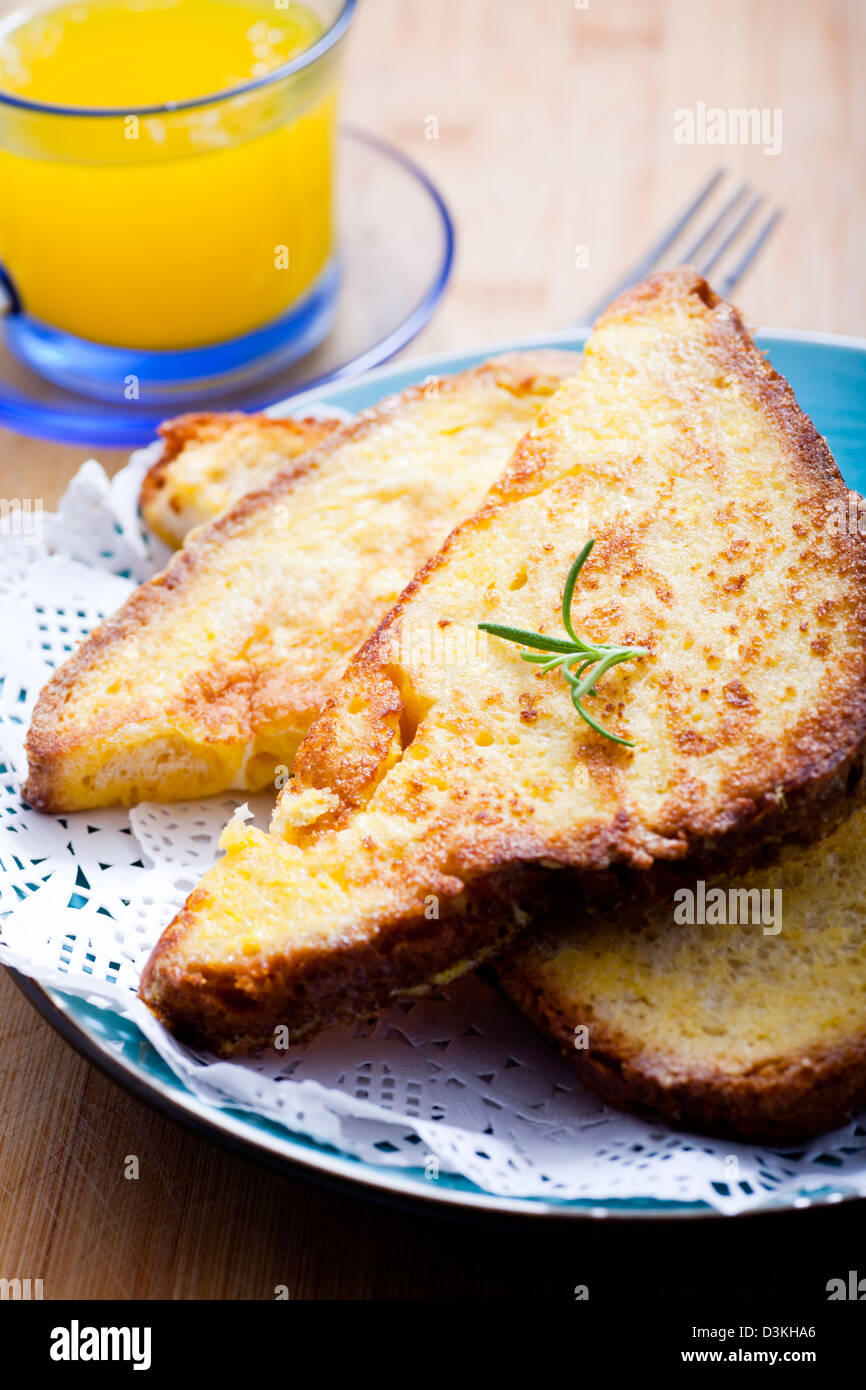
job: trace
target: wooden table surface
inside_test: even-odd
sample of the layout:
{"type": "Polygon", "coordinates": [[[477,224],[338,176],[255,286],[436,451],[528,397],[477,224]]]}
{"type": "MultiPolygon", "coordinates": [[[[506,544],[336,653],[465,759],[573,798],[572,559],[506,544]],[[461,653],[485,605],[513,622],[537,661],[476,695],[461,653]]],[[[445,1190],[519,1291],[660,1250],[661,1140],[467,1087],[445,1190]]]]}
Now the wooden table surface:
{"type": "MultiPolygon", "coordinates": [[[[363,0],[348,47],[345,116],[397,142],[437,180],[456,216],[459,244],[453,284],[438,315],[406,356],[570,324],[602,293],[717,164],[723,162],[785,206],[785,217],[771,247],[735,296],[751,322],[866,335],[866,284],[862,219],[866,205],[866,3],[847,0],[590,0],[585,9],[571,0],[363,0]],[[674,112],[702,103],[723,108],[759,107],[782,111],[782,151],[675,143],[674,112]]],[[[641,1296],[647,1273],[634,1265],[634,1250],[652,1248],[659,1280],[675,1296],[693,1289],[693,1258],[711,1237],[683,1231],[660,1242],[650,1234],[509,1232],[398,1212],[263,1171],[157,1116],[88,1066],[55,1035],[3,974],[0,980],[0,1277],[43,1278],[46,1298],[270,1299],[280,1283],[296,1298],[570,1297],[575,1283],[595,1281],[598,1294],[641,1296]],[[123,1178],[124,1158],[134,1153],[141,1163],[138,1182],[123,1178]]],[[[53,505],[86,452],[0,433],[0,496],[29,496],[53,505]]],[[[844,1260],[861,1218],[841,1210],[792,1218],[811,1225],[809,1272],[801,1272],[789,1218],[773,1225],[773,1265],[780,1280],[825,1281],[844,1260]]],[[[764,1272],[741,1270],[737,1293],[763,1288],[764,1272]]],[[[120,467],[124,456],[98,451],[107,468],[120,467]]]]}

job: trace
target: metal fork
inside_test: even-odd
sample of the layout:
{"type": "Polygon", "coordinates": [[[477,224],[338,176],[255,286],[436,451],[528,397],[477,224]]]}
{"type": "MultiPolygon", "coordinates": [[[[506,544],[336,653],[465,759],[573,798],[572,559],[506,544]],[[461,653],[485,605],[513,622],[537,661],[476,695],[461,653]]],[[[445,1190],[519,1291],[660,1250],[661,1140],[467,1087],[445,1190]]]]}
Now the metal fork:
{"type": "MultiPolygon", "coordinates": [[[[721,207],[711,213],[711,219],[706,227],[693,236],[684,249],[677,250],[670,263],[693,265],[703,277],[709,275],[729,251],[737,257],[730,269],[714,287],[723,298],[728,298],[762,250],[783,214],[782,207],[771,207],[744,246],[742,241],[759,211],[767,201],[765,195],[754,191],[748,183],[742,183],[726,197],[721,207]]],[[[727,169],[719,168],[665,233],[601,300],[590,308],[580,322],[590,325],[620,293],[662,266],[690,229],[694,233],[699,214],[727,176],[727,169]]]]}

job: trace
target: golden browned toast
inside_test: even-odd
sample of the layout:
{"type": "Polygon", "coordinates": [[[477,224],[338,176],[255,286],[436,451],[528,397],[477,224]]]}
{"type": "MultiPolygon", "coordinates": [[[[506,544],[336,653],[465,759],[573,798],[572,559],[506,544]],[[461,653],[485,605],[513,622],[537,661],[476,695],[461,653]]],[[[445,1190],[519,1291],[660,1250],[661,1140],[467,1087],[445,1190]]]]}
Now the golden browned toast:
{"type": "Polygon", "coordinates": [[[611,1103],[629,1108],[650,1108],[686,1126],[747,1140],[776,1143],[801,1139],[841,1125],[866,1092],[866,811],[860,810],[818,845],[786,847],[777,866],[736,876],[692,877],[654,903],[632,901],[613,910],[583,907],[557,922],[535,922],[496,967],[507,994],[574,1060],[579,1076],[611,1103]]]}
{"type": "Polygon", "coordinates": [[[674,861],[753,863],[776,854],[782,839],[818,837],[849,810],[862,770],[866,729],[866,547],[829,523],[846,490],[825,443],[799,409],[790,388],[758,351],[736,313],[689,270],[653,278],[625,295],[602,317],[587,346],[582,371],[559,388],[479,512],[456,529],[355,657],[301,746],[269,834],[233,823],[224,836],[225,856],[205,876],[153,952],[142,980],[142,997],[179,1035],[224,1051],[266,1043],[280,1024],[296,1036],[382,1008],[397,993],[439,982],[503,946],[543,896],[573,907],[582,884],[615,865],[638,874],[674,861]],[[577,637],[648,652],[610,668],[582,701],[560,673],[524,661],[516,644],[492,635],[474,645],[478,622],[517,627],[565,643],[561,605],[573,560],[591,536],[597,539],[568,605],[577,637]]]}
{"type": "Polygon", "coordinates": [[[342,423],[335,419],[275,419],[262,414],[207,413],[182,416],[164,423],[159,430],[164,442],[162,452],[143,478],[139,507],[152,530],[171,547],[180,546],[191,529],[216,517],[247,493],[267,486],[281,469],[328,437],[342,423]]]}
{"type": "Polygon", "coordinates": [[[56,672],[38,699],[27,741],[29,776],[24,795],[38,809],[65,811],[118,802],[195,798],[231,788],[257,790],[273,782],[276,767],[287,766],[312,718],[336,682],[348,656],[369,633],[422,562],[443,541],[453,524],[477,505],[554,389],[579,363],[574,353],[518,353],[388,398],[291,463],[260,492],[249,494],[211,524],[196,529],[162,574],[144,585],[56,672]]]}

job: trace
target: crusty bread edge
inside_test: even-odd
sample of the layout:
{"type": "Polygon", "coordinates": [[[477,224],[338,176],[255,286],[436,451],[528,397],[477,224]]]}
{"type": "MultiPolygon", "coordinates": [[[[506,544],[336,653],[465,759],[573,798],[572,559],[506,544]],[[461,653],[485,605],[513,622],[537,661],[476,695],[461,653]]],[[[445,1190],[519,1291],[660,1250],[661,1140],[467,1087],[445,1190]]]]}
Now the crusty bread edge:
{"type": "Polygon", "coordinates": [[[326,420],[310,417],[272,417],[263,413],[246,414],[242,412],[194,412],[171,418],[160,425],[158,432],[163,442],[162,452],[149,468],[142,481],[139,494],[139,508],[150,529],[167,544],[176,548],[182,543],[175,534],[162,525],[159,507],[169,471],[188,445],[200,442],[202,434],[220,427],[230,427],[237,423],[252,423],[265,432],[305,437],[309,429],[314,427],[324,435],[341,427],[343,422],[337,419],[326,420]]]}
{"type": "Polygon", "coordinates": [[[720,1137],[773,1145],[795,1143],[840,1126],[866,1097],[866,1035],[771,1061],[741,1072],[724,1074],[709,1068],[690,1071],[677,1064],[675,1054],[667,1057],[643,1051],[640,1041],[593,1019],[591,1000],[565,1013],[563,1003],[540,989],[531,972],[506,959],[497,962],[496,977],[507,996],[571,1061],[581,1082],[618,1109],[659,1114],[676,1125],[720,1137]],[[589,1047],[575,1048],[575,1026],[586,1023],[589,1034],[589,1047]]]}
{"type": "Polygon", "coordinates": [[[490,881],[484,894],[476,884],[471,903],[462,894],[443,904],[434,932],[423,913],[405,914],[398,925],[390,923],[384,948],[377,936],[292,954],[291,959],[272,957],[258,965],[184,964],[181,951],[175,964],[175,947],[194,920],[202,889],[196,889],[157,943],[145,966],[137,992],[153,1013],[182,1041],[228,1056],[269,1046],[277,1026],[288,1026],[292,1040],[298,1040],[332,1026],[379,1013],[401,995],[419,993],[469,971],[513,940],[525,918],[515,908],[515,898],[524,896],[527,888],[517,882],[527,874],[518,868],[505,877],[490,881]]]}
{"type": "MultiPolygon", "coordinates": [[[[505,858],[469,882],[430,882],[428,891],[437,893],[440,914],[433,931],[422,907],[391,919],[376,932],[317,949],[275,954],[239,965],[198,961],[186,957],[182,947],[185,932],[195,925],[199,909],[207,906],[208,890],[197,887],[157,942],[142,973],[139,994],[153,1012],[183,1040],[228,1055],[269,1045],[276,1025],[288,1025],[294,1037],[310,1036],[330,1026],[381,1013],[400,993],[421,992],[446,978],[452,979],[505,950],[537,912],[549,920],[572,919],[584,900],[614,904],[631,895],[657,897],[714,860],[655,861],[651,871],[613,862],[609,843],[598,835],[585,843],[586,866],[553,870],[542,863],[505,858]]],[[[751,868],[777,858],[777,847],[760,838],[757,845],[746,827],[739,841],[740,861],[728,851],[723,862],[751,868]]],[[[833,825],[854,808],[834,800],[833,825]]],[[[540,1013],[534,1020],[548,1033],[540,1013]]],[[[566,1033],[573,1043],[573,1022],[566,1033]]],[[[866,1046],[862,1071],[866,1080],[866,1046]]]]}

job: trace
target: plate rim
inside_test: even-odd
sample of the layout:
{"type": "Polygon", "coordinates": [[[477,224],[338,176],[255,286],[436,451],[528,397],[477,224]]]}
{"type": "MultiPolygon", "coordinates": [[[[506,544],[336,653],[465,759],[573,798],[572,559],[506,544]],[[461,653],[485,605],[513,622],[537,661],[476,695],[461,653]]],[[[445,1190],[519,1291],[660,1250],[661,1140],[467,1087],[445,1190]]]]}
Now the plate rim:
{"type": "MultiPolygon", "coordinates": [[[[276,1171],[374,1200],[428,1212],[483,1221],[495,1219],[521,1223],[535,1219],[550,1224],[606,1220],[621,1222],[745,1219],[781,1215],[796,1210],[866,1201],[866,1197],[828,1184],[821,1192],[767,1204],[752,1210],[728,1214],[702,1201],[666,1203],[653,1198],[632,1199],[642,1205],[617,1205],[614,1199],[565,1199],[554,1204],[542,1198],[497,1196],[473,1185],[469,1191],[420,1182],[399,1169],[373,1165],[328,1148],[286,1129],[278,1135],[256,1130],[225,1108],[206,1104],[180,1084],[176,1092],[124,1058],[111,1053],[69,1009],[78,999],[6,967],[16,986],[53,1029],[92,1065],[137,1099],[210,1140],[276,1171]]],[[[589,331],[583,327],[571,327],[432,353],[382,365],[354,377],[332,379],[271,405],[271,410],[302,405],[407,373],[423,373],[425,367],[445,367],[465,359],[480,361],[490,355],[547,346],[582,345],[589,331]]],[[[802,341],[818,347],[835,346],[866,354],[866,337],[769,327],[756,329],[755,336],[764,341],[802,341]]]]}
{"type": "MultiPolygon", "coordinates": [[[[79,996],[68,995],[6,966],[7,972],[26,999],[65,1042],[122,1089],[157,1112],[228,1149],[283,1174],[357,1193],[358,1188],[365,1189],[363,1195],[382,1202],[420,1209],[444,1208],[452,1215],[508,1217],[520,1221],[534,1217],[570,1220],[637,1219],[671,1220],[724,1218],[724,1214],[704,1203],[656,1203],[655,1207],[621,1209],[588,1200],[580,1207],[573,1200],[557,1206],[542,1199],[501,1197],[478,1189],[467,1192],[435,1186],[421,1187],[416,1179],[404,1178],[400,1169],[371,1165],[362,1160],[330,1151],[328,1147],[311,1140],[312,1149],[285,1153],[285,1145],[293,1146],[298,1136],[286,1128],[285,1138],[252,1132],[226,1108],[207,1105],[181,1086],[176,1093],[123,1058],[112,1054],[57,999],[74,1003],[79,996]]],[[[743,1215],[765,1215],[788,1208],[764,1208],[743,1215]]]]}
{"type": "Polygon", "coordinates": [[[78,997],[47,987],[10,966],[4,967],[18,989],[53,1030],[89,1063],[136,1100],[215,1144],[280,1174],[418,1213],[441,1214],[450,1218],[523,1224],[542,1217],[546,1224],[581,1222],[661,1222],[746,1220],[785,1216],[795,1209],[814,1209],[866,1201],[866,1197],[828,1187],[819,1194],[780,1203],[728,1214],[702,1202],[664,1202],[651,1198],[630,1199],[645,1205],[612,1205],[614,1199],[565,1199],[559,1205],[535,1198],[507,1198],[474,1187],[469,1192],[433,1184],[423,1188],[417,1179],[404,1177],[400,1169],[376,1166],[334,1151],[312,1139],[310,1150],[294,1148],[297,1136],[287,1128],[284,1136],[255,1134],[227,1108],[207,1105],[180,1085],[176,1092],[124,1059],[110,1053],[57,999],[75,1003],[78,997]]]}

